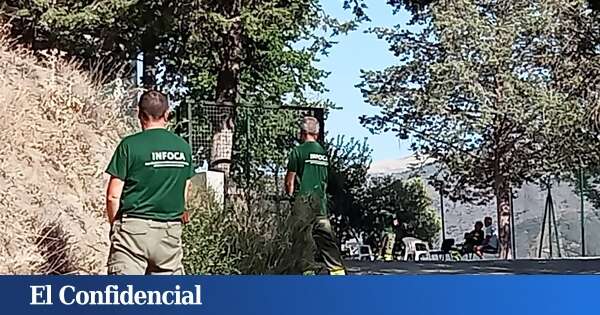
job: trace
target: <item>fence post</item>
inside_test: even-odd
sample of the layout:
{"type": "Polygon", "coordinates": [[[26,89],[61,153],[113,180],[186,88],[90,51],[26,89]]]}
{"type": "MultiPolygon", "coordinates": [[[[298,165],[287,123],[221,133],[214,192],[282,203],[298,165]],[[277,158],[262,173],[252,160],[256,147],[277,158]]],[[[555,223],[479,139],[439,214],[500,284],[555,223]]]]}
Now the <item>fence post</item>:
{"type": "Polygon", "coordinates": [[[542,256],[543,247],[543,243],[545,232],[546,221],[548,214],[548,210],[550,197],[551,198],[549,194],[550,190],[549,185],[548,188],[547,195],[545,203],[543,219],[542,223],[541,228],[538,252],[538,258],[541,258],[542,256]]]}
{"type": "MultiPolygon", "coordinates": [[[[189,102],[185,102],[187,109],[186,107],[187,113],[187,129],[188,135],[187,133],[188,142],[192,150],[197,148],[193,148],[192,137],[192,131],[193,133],[192,124],[192,117],[193,113],[192,108],[192,103],[188,101],[189,102]]],[[[192,158],[196,157],[196,152],[192,152],[192,158]]],[[[196,163],[200,163],[200,161],[196,161],[196,163]]]]}
{"type": "Polygon", "coordinates": [[[549,253],[550,258],[553,258],[552,239],[552,214],[551,216],[553,209],[553,201],[551,195],[551,191],[549,187],[548,190],[548,201],[549,199],[548,207],[549,211],[548,220],[548,225],[549,229],[548,233],[549,239],[548,237],[549,253]]]}
{"type": "Polygon", "coordinates": [[[441,183],[439,192],[440,194],[440,198],[441,216],[441,220],[442,238],[442,242],[444,242],[446,238],[445,233],[445,217],[444,204],[443,187],[443,183],[442,185],[441,183]]]}
{"type": "Polygon", "coordinates": [[[585,227],[584,206],[584,171],[583,167],[580,167],[579,175],[580,175],[579,185],[580,195],[580,213],[581,235],[581,246],[582,256],[586,257],[585,236],[585,232],[584,225],[585,227]]]}
{"type": "Polygon", "coordinates": [[[556,238],[556,242],[558,254],[558,257],[561,258],[561,253],[560,240],[560,236],[558,228],[558,224],[556,220],[554,205],[554,203],[552,203],[552,212],[551,212],[553,224],[554,224],[554,233],[556,238]]]}

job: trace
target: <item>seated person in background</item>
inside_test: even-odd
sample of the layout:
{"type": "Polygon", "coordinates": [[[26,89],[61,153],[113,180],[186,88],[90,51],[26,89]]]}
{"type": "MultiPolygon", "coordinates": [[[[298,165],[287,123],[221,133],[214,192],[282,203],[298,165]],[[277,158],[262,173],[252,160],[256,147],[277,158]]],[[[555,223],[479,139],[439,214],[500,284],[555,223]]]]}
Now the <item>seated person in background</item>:
{"type": "Polygon", "coordinates": [[[482,244],[484,237],[483,226],[485,225],[481,221],[477,221],[474,226],[474,230],[467,234],[465,234],[465,241],[462,247],[461,254],[463,255],[474,252],[476,251],[476,247],[482,244]]]}
{"type": "Polygon", "coordinates": [[[498,238],[496,230],[493,225],[493,221],[491,217],[485,217],[484,221],[485,227],[485,238],[483,241],[483,243],[475,248],[475,252],[479,257],[483,257],[483,252],[498,252],[498,238]]]}
{"type": "Polygon", "coordinates": [[[464,234],[464,239],[466,243],[471,237],[471,232],[467,232],[465,233],[464,234]]]}

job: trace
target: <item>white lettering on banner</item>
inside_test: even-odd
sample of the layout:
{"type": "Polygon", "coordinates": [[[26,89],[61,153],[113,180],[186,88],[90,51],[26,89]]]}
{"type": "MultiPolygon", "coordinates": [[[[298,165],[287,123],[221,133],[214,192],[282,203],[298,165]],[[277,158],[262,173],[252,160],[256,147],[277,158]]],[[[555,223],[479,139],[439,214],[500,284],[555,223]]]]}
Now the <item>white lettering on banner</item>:
{"type": "Polygon", "coordinates": [[[90,295],[94,292],[79,291],[76,295],[76,301],[78,305],[87,305],[90,301],[90,295]]]}
{"type": "Polygon", "coordinates": [[[70,288],[71,292],[75,292],[75,287],[71,286],[64,286],[66,287],[62,287],[59,293],[59,298],[62,304],[67,305],[71,305],[75,303],[75,301],[73,298],[69,299],[66,298],[66,292],[68,288],[69,290],[70,288]]]}
{"type": "Polygon", "coordinates": [[[159,302],[161,299],[161,295],[159,291],[147,291],[149,298],[148,304],[151,305],[159,304],[159,302]]]}
{"type": "MultiPolygon", "coordinates": [[[[202,305],[201,292],[201,285],[194,285],[192,290],[185,290],[179,285],[175,285],[174,290],[136,290],[133,285],[127,285],[126,288],[121,288],[117,285],[108,285],[102,290],[78,290],[75,286],[69,285],[65,285],[59,289],[59,299],[61,304],[66,305],[169,305],[202,305]]],[[[30,305],[51,305],[52,289],[50,285],[44,286],[30,286],[32,294],[30,305]]]]}
{"type": "Polygon", "coordinates": [[[44,286],[30,286],[30,287],[32,291],[31,301],[30,305],[52,305],[52,289],[50,285],[46,285],[44,286]]]}
{"type": "Polygon", "coordinates": [[[145,166],[150,166],[154,168],[169,167],[177,167],[181,168],[190,165],[186,160],[184,152],[161,151],[159,152],[152,152],[151,157],[151,161],[145,162],[145,166]]]}
{"type": "Polygon", "coordinates": [[[135,293],[134,302],[136,305],[145,304],[146,297],[146,293],[143,291],[138,291],[135,293]]]}
{"type": "Polygon", "coordinates": [[[171,299],[166,296],[171,295],[173,295],[173,292],[169,291],[164,291],[162,295],[162,300],[163,300],[165,305],[171,305],[173,304],[172,299],[171,299]]]}

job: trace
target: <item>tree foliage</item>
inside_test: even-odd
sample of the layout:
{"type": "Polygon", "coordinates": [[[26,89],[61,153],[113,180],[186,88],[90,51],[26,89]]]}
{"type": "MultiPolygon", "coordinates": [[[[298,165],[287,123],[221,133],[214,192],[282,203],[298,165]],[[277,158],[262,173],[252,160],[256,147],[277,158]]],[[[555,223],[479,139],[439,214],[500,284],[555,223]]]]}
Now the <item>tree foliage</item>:
{"type": "MultiPolygon", "coordinates": [[[[322,93],[326,90],[322,81],[328,74],[314,66],[318,56],[325,53],[332,44],[328,37],[353,28],[326,15],[317,0],[282,1],[278,0],[252,1],[227,1],[225,6],[215,6],[215,2],[205,2],[200,10],[193,10],[191,16],[181,17],[196,27],[190,30],[190,36],[179,59],[172,62],[173,67],[179,67],[179,71],[169,78],[171,82],[184,81],[185,89],[180,97],[184,100],[184,105],[197,106],[206,101],[252,108],[302,105],[307,107],[311,102],[305,96],[306,92],[322,93]],[[321,27],[330,31],[326,36],[315,36],[315,30],[321,27]],[[303,41],[307,45],[299,45],[303,41]],[[200,54],[196,52],[211,52],[200,54]]],[[[224,157],[239,161],[240,153],[256,155],[255,162],[267,160],[280,160],[287,146],[280,147],[278,152],[268,145],[289,141],[278,136],[289,137],[295,134],[295,130],[289,133],[295,122],[286,111],[268,111],[242,110],[238,117],[227,108],[223,108],[222,113],[211,123],[215,126],[222,126],[222,121],[233,117],[234,124],[229,125],[229,132],[234,133],[234,143],[223,143],[220,147],[231,148],[219,151],[234,152],[224,157]],[[253,124],[252,132],[270,133],[272,137],[244,144],[247,139],[246,130],[240,129],[249,119],[253,124]],[[283,134],[272,134],[278,131],[288,131],[283,134]]],[[[270,163],[261,167],[271,167],[270,163]]]]}
{"type": "Polygon", "coordinates": [[[168,59],[177,52],[178,42],[184,34],[179,34],[179,28],[174,23],[174,18],[183,14],[184,7],[173,1],[146,1],[128,0],[86,1],[72,0],[50,1],[8,0],[0,10],[0,18],[11,25],[11,34],[20,42],[28,45],[35,51],[47,49],[57,49],[66,52],[68,56],[80,61],[86,68],[99,68],[105,70],[105,75],[114,75],[114,69],[129,65],[144,50],[160,51],[161,59],[168,59]]]}
{"type": "MultiPolygon", "coordinates": [[[[426,9],[430,5],[436,3],[437,0],[387,0],[386,3],[394,8],[394,12],[398,12],[402,10],[406,10],[415,15],[418,15],[426,9]]],[[[344,8],[352,10],[352,13],[356,16],[358,21],[369,21],[371,20],[368,13],[368,5],[369,1],[365,0],[344,0],[344,8]]]]}
{"type": "Polygon", "coordinates": [[[367,172],[371,162],[371,154],[372,150],[368,147],[366,140],[361,141],[351,138],[348,140],[343,136],[339,136],[334,139],[329,139],[326,146],[330,160],[330,177],[328,189],[330,197],[329,202],[329,209],[336,231],[339,241],[343,242],[351,238],[358,237],[363,228],[361,219],[363,210],[360,203],[359,197],[359,193],[367,181],[367,172]]]}
{"type": "Polygon", "coordinates": [[[388,0],[387,3],[395,8],[395,10],[405,9],[414,14],[418,14],[426,9],[430,5],[436,2],[438,0],[388,0]]]}
{"type": "Polygon", "coordinates": [[[374,132],[393,131],[401,138],[412,140],[412,148],[417,154],[433,158],[444,167],[432,179],[437,187],[442,184],[451,198],[469,202],[487,202],[494,197],[498,207],[501,244],[504,257],[510,257],[510,211],[508,205],[509,188],[557,175],[576,158],[589,153],[590,138],[585,127],[586,103],[580,103],[582,94],[571,95],[561,88],[567,82],[559,83],[560,70],[569,66],[559,67],[558,56],[572,45],[566,40],[577,31],[575,16],[583,17],[587,5],[581,0],[566,5],[560,1],[507,1],[495,2],[472,0],[438,1],[413,22],[425,25],[421,31],[413,32],[400,29],[375,28],[371,31],[390,43],[390,49],[399,59],[399,64],[380,71],[365,71],[360,86],[367,101],[381,109],[381,114],[362,118],[362,123],[374,132]],[[556,14],[565,11],[572,12],[569,19],[561,19],[567,15],[556,14]],[[558,30],[571,32],[562,35],[558,30]]]}
{"type": "MultiPolygon", "coordinates": [[[[11,23],[13,36],[36,49],[57,48],[88,65],[101,63],[107,75],[121,75],[111,71],[116,67],[127,64],[143,54],[143,81],[145,87],[157,87],[171,94],[173,100],[181,101],[179,108],[203,106],[207,103],[220,105],[220,111],[208,124],[214,133],[226,135],[216,138],[217,150],[224,156],[211,156],[211,160],[234,160],[240,156],[233,149],[243,147],[243,135],[236,126],[250,118],[258,124],[266,120],[262,130],[273,127],[273,122],[281,122],[275,129],[289,129],[290,120],[283,115],[278,119],[273,119],[273,113],[243,112],[244,117],[238,117],[231,106],[258,107],[278,107],[282,105],[327,106],[329,101],[317,102],[306,99],[307,92],[319,94],[325,91],[323,80],[328,73],[316,67],[317,57],[325,55],[334,42],[334,37],[354,29],[361,20],[361,3],[347,3],[346,7],[356,13],[354,20],[342,22],[328,15],[322,8],[319,0],[223,0],[197,1],[193,0],[171,1],[159,0],[45,1],[10,0],[0,10],[0,16],[11,23]]],[[[225,162],[222,170],[229,174],[230,162],[225,162]]],[[[274,152],[266,146],[253,152],[274,152]]],[[[267,159],[280,159],[279,155],[267,159]]],[[[180,110],[179,118],[184,116],[180,110]]]]}
{"type": "Polygon", "coordinates": [[[258,108],[239,108],[236,125],[239,127],[235,139],[233,157],[232,179],[242,187],[253,190],[257,183],[265,180],[272,181],[271,190],[274,196],[281,192],[283,185],[281,178],[286,173],[286,164],[289,153],[298,141],[298,132],[303,112],[293,109],[264,109],[258,108]]]}
{"type": "Polygon", "coordinates": [[[440,230],[441,222],[436,210],[432,206],[423,182],[417,179],[403,181],[391,177],[373,178],[369,185],[364,185],[358,196],[361,209],[361,231],[366,233],[368,241],[373,248],[378,248],[384,230],[393,228],[392,221],[395,217],[400,222],[395,231],[397,240],[407,237],[415,237],[431,243],[435,242],[440,230]]]}
{"type": "Polygon", "coordinates": [[[347,140],[342,136],[328,140],[327,147],[330,157],[330,170],[332,177],[330,181],[330,202],[329,207],[332,221],[336,229],[338,239],[343,242],[353,238],[366,236],[366,241],[375,248],[379,247],[383,230],[392,227],[391,222],[394,217],[398,218],[401,224],[396,232],[400,239],[406,236],[411,236],[432,242],[438,234],[441,223],[435,211],[431,206],[431,201],[422,183],[418,180],[404,181],[388,177],[371,179],[367,174],[371,161],[371,151],[365,140],[359,141],[352,138],[347,140]]]}
{"type": "MultiPolygon", "coordinates": [[[[206,58],[217,64],[222,64],[223,51],[230,48],[223,36],[234,22],[243,23],[244,58],[248,58],[247,65],[258,74],[272,60],[256,58],[276,57],[282,48],[288,48],[291,56],[298,50],[289,46],[300,37],[313,40],[310,50],[323,52],[333,44],[328,36],[317,36],[311,31],[317,27],[324,27],[331,31],[327,35],[338,34],[356,27],[355,22],[342,23],[326,14],[321,8],[318,1],[305,0],[289,1],[191,1],[136,0],[77,1],[71,0],[49,1],[7,0],[0,9],[2,20],[11,24],[12,35],[23,43],[30,43],[34,49],[58,48],[81,60],[97,62],[110,60],[122,64],[133,61],[141,51],[151,53],[157,62],[162,62],[166,76],[180,76],[187,63],[207,62],[206,58]],[[236,16],[228,17],[231,13],[227,11],[230,2],[236,2],[236,16]],[[276,50],[271,55],[268,50],[276,50]]],[[[217,74],[213,68],[211,74],[217,74]]]]}

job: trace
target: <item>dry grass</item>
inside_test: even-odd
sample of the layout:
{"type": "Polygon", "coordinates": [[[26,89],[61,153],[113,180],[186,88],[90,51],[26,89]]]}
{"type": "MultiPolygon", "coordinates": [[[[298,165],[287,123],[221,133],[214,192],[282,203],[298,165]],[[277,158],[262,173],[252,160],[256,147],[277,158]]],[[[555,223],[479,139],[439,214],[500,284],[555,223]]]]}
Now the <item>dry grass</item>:
{"type": "Polygon", "coordinates": [[[76,70],[75,66],[51,55],[42,61],[36,60],[27,50],[12,46],[0,38],[0,188],[0,274],[34,274],[69,273],[92,274],[103,273],[108,249],[108,225],[103,217],[105,178],[103,171],[121,135],[129,129],[125,123],[122,107],[133,96],[130,92],[98,83],[91,76],[76,70]]]}

